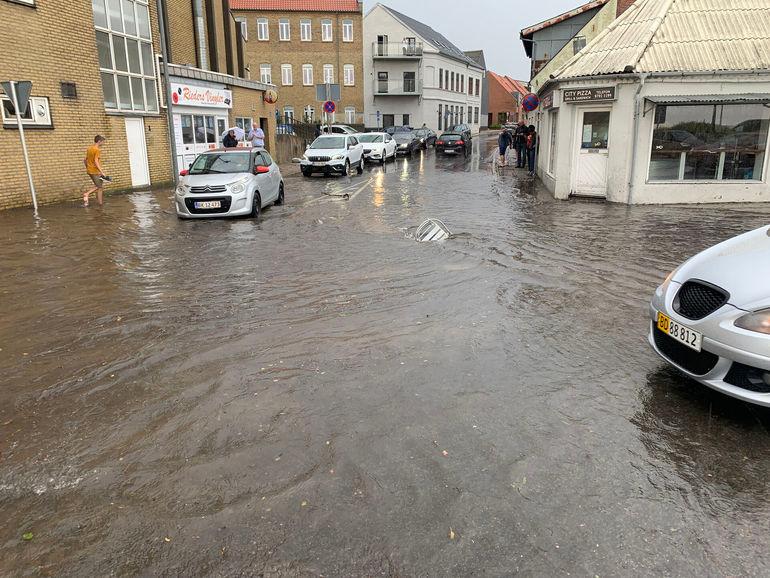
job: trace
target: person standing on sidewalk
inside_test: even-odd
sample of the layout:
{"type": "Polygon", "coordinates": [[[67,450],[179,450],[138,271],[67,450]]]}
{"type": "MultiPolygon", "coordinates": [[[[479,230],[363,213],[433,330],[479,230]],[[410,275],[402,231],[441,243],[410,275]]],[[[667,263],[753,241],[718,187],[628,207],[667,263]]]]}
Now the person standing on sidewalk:
{"type": "Polygon", "coordinates": [[[526,138],[528,130],[523,120],[520,120],[515,130],[513,140],[513,145],[516,151],[517,158],[516,163],[517,168],[524,168],[526,164],[526,138]]]}
{"type": "Polygon", "coordinates": [[[526,137],[526,142],[527,156],[529,175],[534,177],[535,173],[535,167],[538,142],[538,137],[535,125],[530,125],[528,128],[528,133],[526,137]]]}
{"type": "Polygon", "coordinates": [[[252,119],[252,127],[247,137],[248,140],[251,141],[253,147],[264,148],[264,139],[265,137],[263,129],[254,123],[252,119]]]}
{"type": "Polygon", "coordinates": [[[89,198],[91,193],[96,193],[97,202],[99,206],[103,205],[103,180],[106,180],[100,161],[101,148],[106,140],[103,136],[97,134],[94,138],[94,144],[88,147],[84,160],[84,164],[88,175],[94,185],[83,194],[83,206],[87,207],[89,204],[89,198]]]}

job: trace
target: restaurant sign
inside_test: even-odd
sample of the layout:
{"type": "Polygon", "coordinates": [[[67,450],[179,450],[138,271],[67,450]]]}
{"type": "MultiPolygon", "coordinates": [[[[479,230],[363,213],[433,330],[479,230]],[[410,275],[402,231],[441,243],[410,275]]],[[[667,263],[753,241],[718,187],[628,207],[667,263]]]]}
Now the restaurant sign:
{"type": "Polygon", "coordinates": [[[172,92],[171,96],[173,105],[223,108],[232,108],[232,93],[230,90],[211,88],[191,85],[171,83],[172,92]]]}
{"type": "Polygon", "coordinates": [[[607,101],[615,100],[616,94],[615,87],[605,87],[603,88],[569,89],[563,91],[563,102],[584,102],[607,101]]]}

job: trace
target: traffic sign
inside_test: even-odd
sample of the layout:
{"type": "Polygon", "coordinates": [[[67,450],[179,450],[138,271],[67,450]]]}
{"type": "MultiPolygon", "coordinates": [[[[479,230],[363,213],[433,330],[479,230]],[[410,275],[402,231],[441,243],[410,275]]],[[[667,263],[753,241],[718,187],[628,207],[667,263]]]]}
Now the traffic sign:
{"type": "Polygon", "coordinates": [[[22,149],[27,174],[33,203],[34,214],[36,218],[38,214],[38,208],[35,189],[30,164],[25,138],[22,116],[22,114],[26,114],[32,83],[29,81],[2,81],[0,84],[12,102],[15,113],[22,149]]]}
{"type": "Polygon", "coordinates": [[[324,111],[329,114],[333,114],[336,110],[336,106],[334,102],[330,100],[324,103],[323,106],[324,111]]]}
{"type": "Polygon", "coordinates": [[[32,83],[31,81],[8,81],[0,83],[0,84],[8,97],[13,101],[11,82],[15,82],[16,96],[20,115],[25,115],[28,107],[29,99],[31,93],[32,83]]]}

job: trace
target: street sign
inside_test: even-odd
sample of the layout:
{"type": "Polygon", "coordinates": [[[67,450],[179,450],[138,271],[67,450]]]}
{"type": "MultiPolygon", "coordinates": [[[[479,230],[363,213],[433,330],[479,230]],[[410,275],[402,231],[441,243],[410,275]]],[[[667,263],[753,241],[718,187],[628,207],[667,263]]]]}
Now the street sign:
{"type": "MultiPolygon", "coordinates": [[[[18,103],[19,115],[25,115],[28,107],[30,94],[31,94],[32,82],[30,81],[15,81],[16,97],[18,103]]],[[[13,100],[11,92],[11,81],[7,81],[0,83],[7,96],[13,100]]]]}
{"type": "Polygon", "coordinates": [[[329,114],[333,114],[336,110],[336,106],[334,102],[330,100],[324,103],[323,108],[325,112],[329,114]]]}

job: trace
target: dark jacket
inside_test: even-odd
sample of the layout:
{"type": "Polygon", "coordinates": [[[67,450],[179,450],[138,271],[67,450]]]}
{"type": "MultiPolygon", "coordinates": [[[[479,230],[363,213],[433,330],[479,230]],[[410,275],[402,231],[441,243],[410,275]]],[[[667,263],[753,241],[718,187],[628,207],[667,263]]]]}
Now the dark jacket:
{"type": "Polygon", "coordinates": [[[223,142],[223,146],[226,148],[233,148],[238,146],[238,141],[236,138],[232,136],[228,133],[229,134],[226,134],[222,142],[223,142]]]}
{"type": "Polygon", "coordinates": [[[513,141],[514,146],[519,147],[525,146],[526,142],[526,138],[528,131],[528,127],[520,125],[516,127],[514,134],[513,141]]]}

